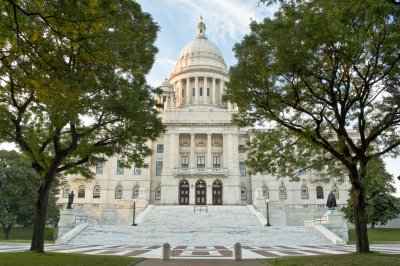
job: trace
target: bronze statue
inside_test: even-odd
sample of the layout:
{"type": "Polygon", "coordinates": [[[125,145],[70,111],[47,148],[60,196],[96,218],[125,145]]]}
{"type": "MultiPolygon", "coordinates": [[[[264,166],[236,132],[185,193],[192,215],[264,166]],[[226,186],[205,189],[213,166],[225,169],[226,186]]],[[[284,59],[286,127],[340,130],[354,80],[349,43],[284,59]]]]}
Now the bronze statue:
{"type": "Polygon", "coordinates": [[[72,190],[71,193],[68,194],[68,198],[67,209],[72,209],[72,205],[74,198],[74,194],[72,190]]]}
{"type": "Polygon", "coordinates": [[[335,196],[332,191],[331,191],[329,195],[328,196],[327,202],[327,206],[330,210],[334,210],[335,207],[337,207],[336,200],[335,196]]]}

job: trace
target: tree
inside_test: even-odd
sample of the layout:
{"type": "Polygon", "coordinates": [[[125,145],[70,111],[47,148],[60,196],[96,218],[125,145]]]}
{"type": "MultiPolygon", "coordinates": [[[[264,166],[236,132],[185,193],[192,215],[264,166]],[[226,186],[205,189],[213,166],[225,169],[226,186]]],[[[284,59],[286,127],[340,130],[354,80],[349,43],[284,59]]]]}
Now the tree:
{"type": "MultiPolygon", "coordinates": [[[[8,239],[10,231],[15,224],[18,224],[28,226],[32,225],[33,220],[36,195],[36,191],[40,183],[39,179],[36,173],[30,165],[28,160],[21,155],[14,151],[8,151],[0,150],[0,223],[2,226],[5,239],[8,239]]],[[[49,214],[46,220],[51,221],[57,220],[59,216],[59,209],[56,203],[56,199],[53,192],[49,200],[48,211],[49,214]]]]}
{"type": "MultiPolygon", "coordinates": [[[[393,176],[386,171],[384,162],[379,158],[375,159],[371,160],[367,167],[367,180],[370,181],[365,184],[366,215],[367,223],[371,224],[371,228],[374,228],[377,224],[385,225],[389,220],[397,218],[400,213],[400,199],[392,195],[397,190],[393,184],[393,176]]],[[[348,205],[342,209],[346,217],[350,222],[354,223],[353,204],[350,198],[348,201],[348,205]]]]}
{"type": "Polygon", "coordinates": [[[154,45],[158,28],[149,14],[143,12],[136,2],[128,0],[114,1],[110,0],[60,1],[55,0],[37,1],[18,1],[9,0],[0,2],[0,87],[0,140],[14,142],[28,158],[42,180],[37,193],[31,250],[39,253],[44,252],[44,234],[46,211],[49,192],[57,175],[79,173],[88,178],[94,176],[90,167],[105,160],[107,156],[118,155],[127,167],[134,161],[137,165],[143,165],[143,158],[152,152],[146,145],[147,141],[156,139],[164,129],[157,112],[154,91],[146,84],[145,77],[154,62],[154,56],[157,50],[154,45]]]}
{"type": "Polygon", "coordinates": [[[250,145],[252,150],[248,163],[255,170],[267,170],[273,173],[295,176],[298,171],[309,168],[319,170],[324,178],[341,177],[345,172],[351,185],[350,195],[353,202],[356,234],[357,253],[369,252],[365,206],[365,186],[368,181],[367,164],[371,159],[385,155],[398,156],[400,141],[400,93],[399,88],[400,66],[400,37],[399,8],[385,0],[345,1],[330,1],[314,0],[310,1],[282,1],[273,19],[266,18],[263,22],[251,22],[251,32],[234,47],[238,63],[230,69],[231,78],[224,99],[237,103],[239,111],[233,120],[240,126],[259,124],[271,128],[258,134],[250,145]]]}

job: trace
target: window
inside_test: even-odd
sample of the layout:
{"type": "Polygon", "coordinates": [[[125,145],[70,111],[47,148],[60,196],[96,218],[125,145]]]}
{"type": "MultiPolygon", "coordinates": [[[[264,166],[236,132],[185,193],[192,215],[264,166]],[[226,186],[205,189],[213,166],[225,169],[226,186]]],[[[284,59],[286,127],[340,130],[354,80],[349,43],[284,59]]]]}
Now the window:
{"type": "Polygon", "coordinates": [[[200,87],[199,96],[203,96],[203,88],[200,87]]]}
{"type": "Polygon", "coordinates": [[[181,168],[188,168],[189,166],[189,156],[182,156],[181,159],[181,168]]]}
{"type": "Polygon", "coordinates": [[[135,166],[134,169],[134,175],[141,175],[141,168],[135,166]]]}
{"type": "Polygon", "coordinates": [[[220,156],[214,156],[213,159],[213,168],[220,168],[220,156]]]}
{"type": "Polygon", "coordinates": [[[207,88],[207,96],[210,96],[210,88],[207,88]]]}
{"type": "Polygon", "coordinates": [[[242,186],[241,189],[241,200],[247,200],[247,192],[246,188],[242,186]]]}
{"type": "Polygon", "coordinates": [[[124,174],[123,161],[118,160],[117,163],[117,169],[116,173],[119,175],[123,175],[124,174]]]}
{"type": "Polygon", "coordinates": [[[299,171],[299,175],[302,176],[306,175],[306,171],[307,170],[303,169],[299,171]]]}
{"type": "Polygon", "coordinates": [[[286,189],[284,186],[280,186],[279,189],[279,199],[285,199],[287,198],[286,189]]]}
{"type": "Polygon", "coordinates": [[[238,145],[238,152],[241,153],[245,153],[246,150],[245,145],[238,145]]]}
{"type": "Polygon", "coordinates": [[[155,200],[161,200],[161,186],[160,188],[159,186],[155,188],[155,200]]]}
{"type": "Polygon", "coordinates": [[[78,192],[78,198],[85,198],[85,186],[81,185],[80,187],[79,185],[78,192]]]}
{"type": "Polygon", "coordinates": [[[308,187],[304,185],[301,187],[301,199],[309,199],[308,187]]]}
{"type": "Polygon", "coordinates": [[[239,162],[240,175],[242,176],[246,176],[246,167],[245,162],[239,162]]]}
{"type": "Polygon", "coordinates": [[[156,176],[161,176],[162,172],[163,165],[163,161],[156,161],[156,176]]]}
{"type": "Polygon", "coordinates": [[[322,186],[317,186],[316,189],[316,193],[317,199],[322,199],[324,198],[324,194],[322,186]]]}
{"type": "Polygon", "coordinates": [[[269,188],[267,186],[263,186],[262,189],[263,192],[263,196],[265,199],[269,199],[269,188]]]}
{"type": "Polygon", "coordinates": [[[69,185],[65,185],[63,188],[63,198],[68,198],[68,194],[70,193],[70,186],[69,185]]]}
{"type": "Polygon", "coordinates": [[[118,185],[115,190],[115,199],[122,199],[123,195],[123,187],[119,185],[118,185]]]}
{"type": "Polygon", "coordinates": [[[194,87],[192,90],[192,95],[195,96],[195,91],[196,91],[194,87]]]}
{"type": "Polygon", "coordinates": [[[164,145],[162,144],[157,144],[157,153],[164,153],[164,145]]]}
{"type": "Polygon", "coordinates": [[[205,156],[197,156],[197,168],[205,168],[205,156]]]}
{"type": "Polygon", "coordinates": [[[133,199],[137,199],[139,195],[140,186],[137,185],[133,187],[133,191],[132,196],[133,199]]]}
{"type": "Polygon", "coordinates": [[[331,190],[334,195],[336,199],[339,199],[339,191],[337,186],[333,186],[331,190]]]}
{"type": "Polygon", "coordinates": [[[101,189],[99,185],[95,185],[93,189],[93,198],[100,198],[101,189]]]}
{"type": "Polygon", "coordinates": [[[101,162],[97,164],[96,169],[96,174],[103,174],[103,172],[104,162],[101,162]]]}

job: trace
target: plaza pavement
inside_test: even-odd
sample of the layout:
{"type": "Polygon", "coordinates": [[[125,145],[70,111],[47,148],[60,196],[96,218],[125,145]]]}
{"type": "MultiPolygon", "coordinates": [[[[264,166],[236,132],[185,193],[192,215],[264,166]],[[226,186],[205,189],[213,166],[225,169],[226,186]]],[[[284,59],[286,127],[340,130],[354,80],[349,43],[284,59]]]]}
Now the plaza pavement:
{"type": "MultiPolygon", "coordinates": [[[[284,256],[307,256],[329,254],[345,254],[352,253],[356,251],[355,245],[332,246],[299,246],[290,245],[286,246],[242,246],[242,256],[243,260],[250,260],[266,258],[276,258],[284,256]]],[[[161,245],[148,246],[130,245],[72,245],[50,244],[45,244],[45,252],[71,253],[80,254],[115,255],[121,256],[140,257],[151,259],[160,259],[162,250],[161,245]]],[[[191,259],[232,260],[232,246],[171,246],[171,260],[191,259]]],[[[31,244],[27,243],[0,242],[0,259],[2,252],[20,252],[29,250],[31,244]]],[[[383,254],[400,254],[400,244],[381,244],[379,245],[370,245],[371,251],[379,252],[383,254]]]]}

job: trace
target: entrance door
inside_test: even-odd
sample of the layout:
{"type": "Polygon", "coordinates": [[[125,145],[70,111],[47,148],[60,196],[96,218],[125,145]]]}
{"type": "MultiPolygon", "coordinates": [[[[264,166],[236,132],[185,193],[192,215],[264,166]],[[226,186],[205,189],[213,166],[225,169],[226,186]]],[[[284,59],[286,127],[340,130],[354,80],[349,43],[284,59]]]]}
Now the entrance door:
{"type": "Polygon", "coordinates": [[[206,205],[206,186],[205,182],[201,180],[196,185],[196,205],[206,205]]]}
{"type": "Polygon", "coordinates": [[[184,180],[182,181],[181,181],[179,189],[179,204],[182,205],[188,205],[189,203],[189,185],[188,181],[184,180]]]}
{"type": "Polygon", "coordinates": [[[222,205],[222,185],[220,181],[216,181],[213,183],[212,190],[212,195],[213,205],[222,205]]]}

